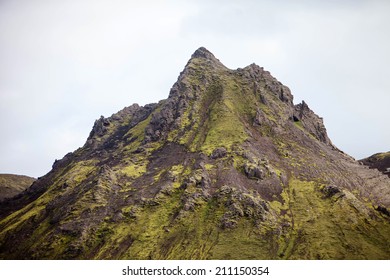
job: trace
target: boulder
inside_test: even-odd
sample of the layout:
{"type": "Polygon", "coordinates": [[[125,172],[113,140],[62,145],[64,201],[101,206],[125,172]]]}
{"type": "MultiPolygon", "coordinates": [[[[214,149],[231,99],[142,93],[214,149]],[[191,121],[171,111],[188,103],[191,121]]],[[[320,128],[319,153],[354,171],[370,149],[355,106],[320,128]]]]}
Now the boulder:
{"type": "Polygon", "coordinates": [[[212,152],[211,157],[212,159],[216,159],[225,157],[227,154],[227,150],[223,147],[219,147],[217,148],[212,152]]]}
{"type": "Polygon", "coordinates": [[[330,186],[325,186],[322,190],[322,191],[325,195],[326,198],[328,198],[332,197],[337,194],[342,193],[342,191],[339,187],[335,186],[334,186],[328,185],[330,186]]]}
{"type": "Polygon", "coordinates": [[[254,164],[250,163],[245,163],[244,166],[244,171],[248,178],[255,179],[264,179],[265,177],[265,171],[258,166],[254,164]]]}

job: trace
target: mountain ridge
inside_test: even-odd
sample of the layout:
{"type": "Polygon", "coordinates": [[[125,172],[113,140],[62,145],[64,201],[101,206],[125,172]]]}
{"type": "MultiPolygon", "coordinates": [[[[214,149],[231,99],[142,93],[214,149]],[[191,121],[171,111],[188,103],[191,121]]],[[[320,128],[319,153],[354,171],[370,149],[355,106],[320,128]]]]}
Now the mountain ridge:
{"type": "Polygon", "coordinates": [[[0,204],[0,258],[75,259],[346,259],[389,259],[389,215],[377,209],[387,209],[390,205],[389,179],[378,171],[365,168],[335,147],[329,139],[322,119],[313,112],[305,102],[294,105],[291,91],[267,71],[255,64],[235,70],[228,69],[208,50],[202,47],[195,51],[172,87],[167,99],[143,106],[134,104],[107,118],[102,117],[96,120],[84,146],[55,162],[51,171],[37,181],[19,197],[0,204]]]}
{"type": "Polygon", "coordinates": [[[368,166],[371,168],[373,168],[377,169],[383,173],[388,175],[390,178],[390,152],[384,152],[382,153],[377,153],[366,158],[359,160],[359,162],[368,166]]]}

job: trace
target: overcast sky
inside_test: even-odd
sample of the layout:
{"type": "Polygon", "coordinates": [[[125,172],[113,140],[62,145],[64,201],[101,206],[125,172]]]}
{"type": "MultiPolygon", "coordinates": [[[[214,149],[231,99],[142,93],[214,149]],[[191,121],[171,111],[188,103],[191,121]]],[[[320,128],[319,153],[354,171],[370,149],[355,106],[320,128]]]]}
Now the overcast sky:
{"type": "Polygon", "coordinates": [[[390,150],[389,108],[390,102],[390,1],[339,1],[333,0],[281,1],[210,0],[200,1],[50,0],[0,0],[0,173],[24,174],[36,177],[46,174],[54,161],[83,145],[96,119],[103,115],[107,117],[125,107],[135,103],[142,105],[167,98],[170,89],[193,52],[200,46],[206,47],[229,68],[245,67],[253,62],[263,67],[292,90],[295,103],[305,100],[312,109],[323,118],[330,137],[337,147],[358,159],[377,152],[390,150]]]}

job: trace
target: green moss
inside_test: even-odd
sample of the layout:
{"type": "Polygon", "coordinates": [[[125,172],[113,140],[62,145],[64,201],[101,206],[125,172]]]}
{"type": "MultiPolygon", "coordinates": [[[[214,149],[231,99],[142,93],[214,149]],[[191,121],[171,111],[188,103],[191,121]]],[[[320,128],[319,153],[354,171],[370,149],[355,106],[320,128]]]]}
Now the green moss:
{"type": "Polygon", "coordinates": [[[132,139],[132,142],[124,147],[124,151],[128,152],[132,152],[134,151],[140,146],[144,139],[145,133],[145,129],[150,122],[152,115],[152,114],[148,116],[148,118],[143,121],[139,123],[128,131],[123,138],[127,138],[128,140],[132,139]]]}
{"type": "Polygon", "coordinates": [[[209,115],[210,115],[209,119],[208,130],[203,144],[202,145],[201,150],[209,155],[217,147],[225,147],[229,150],[231,150],[232,146],[241,143],[247,139],[248,137],[243,124],[240,120],[239,103],[233,103],[238,98],[234,95],[238,94],[227,87],[221,94],[221,98],[211,109],[209,115]]]}
{"type": "MultiPolygon", "coordinates": [[[[153,152],[167,142],[161,141],[144,143],[145,129],[150,122],[152,115],[127,131],[123,138],[117,141],[114,137],[120,136],[130,127],[131,117],[125,115],[123,122],[109,123],[107,133],[99,141],[109,140],[120,148],[108,150],[109,155],[95,154],[99,160],[75,161],[94,154],[78,150],[74,155],[73,162],[64,167],[58,167],[47,192],[33,202],[0,221],[0,240],[11,240],[15,236],[27,237],[14,248],[36,258],[161,259],[299,259],[389,258],[389,223],[373,209],[369,201],[356,198],[357,193],[344,191],[328,198],[322,191],[326,180],[312,175],[328,163],[310,160],[316,156],[320,159],[326,157],[325,153],[307,145],[303,146],[288,133],[297,130],[285,120],[291,114],[289,104],[285,103],[260,80],[256,90],[251,78],[241,77],[233,71],[227,71],[218,66],[213,69],[202,59],[193,58],[188,67],[188,73],[180,83],[190,91],[185,110],[179,107],[181,117],[174,124],[175,130],[169,133],[168,140],[184,145],[195,154],[187,153],[182,163],[169,167],[169,160],[160,164],[153,152]],[[245,163],[267,170],[264,180],[248,181],[243,175],[235,176],[231,165],[242,173],[245,163]],[[201,152],[210,155],[216,147],[226,147],[230,156],[215,160],[205,159],[204,169],[197,166],[201,152]],[[268,120],[258,126],[252,123],[259,107],[268,120]],[[96,166],[107,162],[114,172],[100,172],[96,166]],[[65,206],[50,213],[51,207],[45,207],[52,201],[65,206]],[[260,152],[272,161],[260,161],[260,152]],[[51,218],[57,213],[64,214],[59,220],[51,218]],[[206,178],[213,184],[198,184],[206,178]],[[255,147],[249,139],[260,142],[255,147]],[[310,181],[309,175],[318,181],[310,181]],[[274,153],[274,147],[278,150],[279,155],[274,153]],[[225,175],[232,170],[232,176],[225,175]],[[275,194],[269,199],[268,193],[275,194]]],[[[304,123],[296,122],[294,126],[304,131],[304,123]]],[[[164,102],[161,102],[155,112],[160,111],[164,102]]],[[[352,175],[346,171],[345,177],[352,175]]]]}
{"type": "Polygon", "coordinates": [[[94,175],[98,169],[97,164],[98,166],[99,160],[84,160],[80,161],[76,161],[72,162],[65,167],[57,170],[56,176],[52,179],[52,183],[48,187],[49,192],[45,193],[44,196],[49,195],[54,195],[62,192],[65,184],[69,188],[73,188],[78,186],[84,182],[90,177],[94,175]]]}
{"type": "Polygon", "coordinates": [[[178,165],[173,165],[170,169],[170,170],[172,174],[172,175],[177,176],[181,175],[182,174],[184,170],[184,166],[180,164],[178,165]]]}
{"type": "Polygon", "coordinates": [[[212,164],[205,164],[205,169],[208,171],[210,171],[216,167],[212,164]]]}
{"type": "Polygon", "coordinates": [[[226,212],[225,201],[214,198],[206,201],[201,198],[197,198],[194,210],[183,211],[182,197],[198,191],[195,187],[187,191],[177,189],[171,195],[160,198],[158,205],[153,206],[137,207],[131,206],[123,210],[124,215],[129,218],[122,222],[111,226],[107,225],[108,229],[104,237],[105,243],[99,250],[98,258],[112,257],[115,252],[120,252],[120,258],[129,259],[220,259],[226,258],[237,259],[245,259],[266,258],[269,250],[269,245],[258,229],[250,219],[245,219],[238,221],[237,227],[232,229],[224,229],[220,228],[221,219],[226,212]],[[235,247],[231,244],[240,244],[235,247]]]}
{"type": "Polygon", "coordinates": [[[143,163],[139,163],[141,164],[131,164],[124,167],[120,169],[120,173],[121,173],[133,179],[137,178],[143,175],[146,171],[146,165],[143,163]]]}
{"type": "Polygon", "coordinates": [[[0,232],[0,237],[3,237],[7,232],[11,231],[30,219],[40,214],[42,210],[44,210],[45,207],[41,205],[39,206],[34,202],[15,212],[8,216],[0,222],[0,226],[2,229],[1,234],[0,232]]]}
{"type": "Polygon", "coordinates": [[[197,84],[203,92],[199,98],[191,101],[189,105],[182,115],[180,121],[180,128],[170,134],[169,140],[176,141],[187,146],[192,152],[201,151],[210,154],[217,146],[224,146],[229,150],[233,145],[242,143],[248,138],[244,124],[247,120],[251,122],[255,114],[255,108],[256,98],[251,94],[242,94],[243,88],[239,86],[234,76],[223,73],[217,78],[213,76],[207,78],[211,80],[205,87],[203,79],[205,74],[207,76],[207,69],[201,63],[191,62],[191,67],[195,70],[195,74],[189,75],[190,83],[197,84]],[[200,68],[199,76],[196,74],[200,68]]]}
{"type": "Polygon", "coordinates": [[[105,246],[101,247],[101,254],[104,255],[106,251],[110,252],[112,248],[118,246],[127,240],[131,240],[131,247],[120,258],[141,259],[148,259],[150,255],[154,250],[161,236],[163,236],[165,232],[164,227],[169,226],[170,218],[176,209],[180,204],[178,197],[180,193],[176,192],[169,196],[165,197],[158,206],[147,206],[141,209],[139,207],[136,211],[130,210],[136,213],[135,219],[129,220],[125,223],[117,224],[112,229],[112,234],[106,237],[108,240],[105,246]]]}
{"type": "Polygon", "coordinates": [[[303,125],[301,121],[294,121],[294,125],[301,130],[305,130],[304,129],[303,125]]]}
{"type": "Polygon", "coordinates": [[[325,198],[321,191],[321,185],[314,182],[304,181],[294,179],[290,181],[288,192],[289,194],[289,212],[291,224],[291,231],[281,239],[279,254],[282,258],[295,259],[358,259],[387,258],[389,253],[388,245],[389,239],[389,230],[384,220],[376,218],[374,219],[367,219],[367,212],[362,205],[356,206],[357,201],[351,193],[338,199],[333,199],[325,198]],[[359,209],[357,212],[353,209],[359,209]]]}
{"type": "Polygon", "coordinates": [[[384,152],[386,153],[381,153],[374,155],[378,160],[384,160],[385,158],[389,158],[390,156],[390,152],[384,152]]]}
{"type": "Polygon", "coordinates": [[[75,183],[79,183],[86,179],[90,173],[94,171],[96,169],[96,165],[98,162],[98,160],[85,160],[87,161],[82,161],[78,162],[73,166],[71,170],[67,172],[67,177],[72,179],[75,183]]]}

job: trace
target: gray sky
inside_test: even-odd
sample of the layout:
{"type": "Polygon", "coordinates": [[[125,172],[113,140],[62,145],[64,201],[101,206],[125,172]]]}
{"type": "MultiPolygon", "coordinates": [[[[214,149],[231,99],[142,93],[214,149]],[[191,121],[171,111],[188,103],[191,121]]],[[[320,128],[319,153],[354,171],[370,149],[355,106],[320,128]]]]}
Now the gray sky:
{"type": "Polygon", "coordinates": [[[377,152],[390,150],[389,110],[390,98],[390,34],[390,1],[335,1],[278,1],[220,0],[189,1],[61,0],[0,0],[0,173],[24,174],[37,177],[46,174],[54,161],[83,145],[95,120],[101,115],[108,116],[133,103],[146,104],[167,98],[170,89],[193,52],[200,46],[206,47],[229,68],[245,67],[253,62],[263,67],[291,89],[297,103],[304,99],[314,111],[324,119],[330,138],[340,149],[359,159],[377,152]]]}

